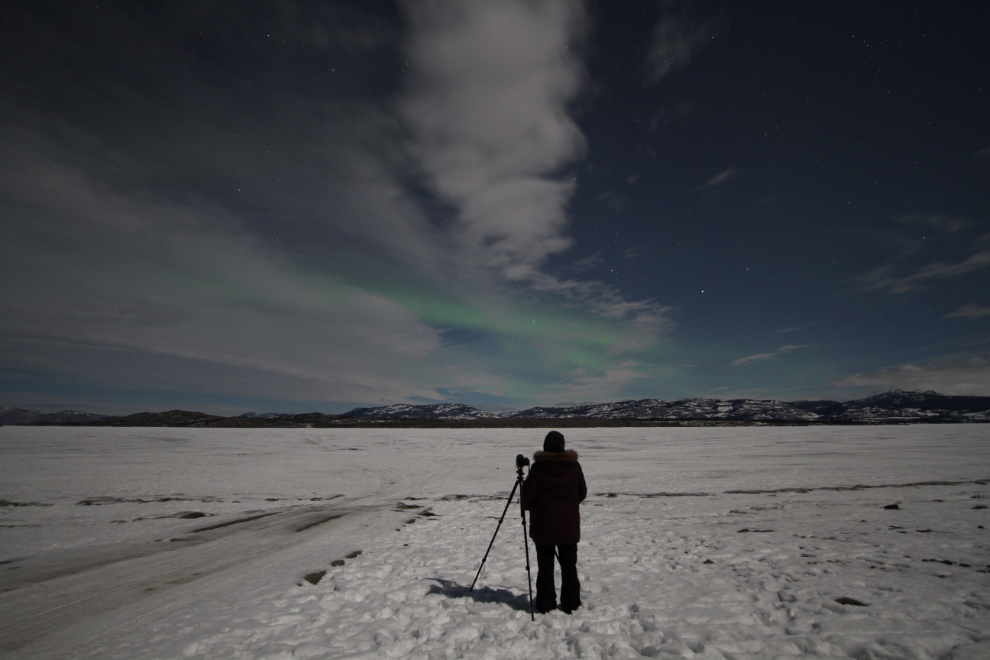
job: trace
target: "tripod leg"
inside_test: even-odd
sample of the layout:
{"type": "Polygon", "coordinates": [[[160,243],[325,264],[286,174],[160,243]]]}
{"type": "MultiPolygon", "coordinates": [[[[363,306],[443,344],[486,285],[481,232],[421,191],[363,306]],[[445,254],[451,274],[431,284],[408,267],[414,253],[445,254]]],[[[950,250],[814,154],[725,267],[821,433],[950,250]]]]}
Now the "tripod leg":
{"type": "MultiPolygon", "coordinates": [[[[535,622],[535,616],[533,603],[532,584],[530,566],[530,560],[528,548],[528,537],[526,525],[526,519],[525,510],[522,506],[522,495],[520,498],[520,504],[522,520],[522,524],[524,533],[524,540],[528,586],[530,604],[531,620],[535,622]]],[[[517,484],[521,482],[522,478],[520,474],[517,484]]]]}
{"type": "Polygon", "coordinates": [[[492,538],[470,588],[469,593],[473,592],[473,589],[478,579],[492,547],[500,527],[505,517],[507,511],[512,502],[513,497],[517,487],[519,486],[519,480],[517,480],[511,492],[492,538]]]}

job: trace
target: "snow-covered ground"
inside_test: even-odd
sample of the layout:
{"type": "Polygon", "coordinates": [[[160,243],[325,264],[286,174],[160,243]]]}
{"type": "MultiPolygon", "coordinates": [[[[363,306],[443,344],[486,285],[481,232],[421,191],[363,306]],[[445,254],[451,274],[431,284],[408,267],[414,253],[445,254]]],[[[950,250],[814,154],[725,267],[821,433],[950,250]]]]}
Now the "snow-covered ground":
{"type": "Polygon", "coordinates": [[[0,428],[0,656],[7,658],[265,658],[662,658],[990,658],[990,425],[856,428],[797,428],[584,429],[567,431],[568,447],[578,450],[591,492],[583,508],[579,566],[584,606],[571,616],[556,612],[530,620],[519,508],[511,507],[474,593],[467,592],[515,478],[514,456],[539,449],[545,430],[231,430],[0,428]]]}

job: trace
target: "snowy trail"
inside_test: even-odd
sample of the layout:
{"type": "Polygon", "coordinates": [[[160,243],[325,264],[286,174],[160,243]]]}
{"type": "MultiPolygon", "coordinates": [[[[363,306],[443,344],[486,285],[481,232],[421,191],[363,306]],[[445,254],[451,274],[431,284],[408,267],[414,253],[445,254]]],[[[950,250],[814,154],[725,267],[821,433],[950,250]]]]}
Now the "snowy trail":
{"type": "MultiPolygon", "coordinates": [[[[212,574],[246,565],[322,534],[342,517],[376,512],[394,503],[395,494],[434,480],[444,468],[431,458],[417,461],[415,455],[399,465],[336,459],[333,470],[345,474],[353,492],[352,497],[332,498],[332,503],[253,511],[215,521],[204,517],[179,529],[169,529],[165,538],[51,551],[6,561],[17,573],[7,573],[0,585],[0,653],[9,654],[61,628],[73,628],[81,620],[87,625],[97,616],[153,598],[161,603],[160,593],[180,585],[200,581],[212,574]]],[[[451,440],[430,441],[418,456],[431,457],[444,450],[451,440]]],[[[152,617],[161,616],[160,606],[151,606],[152,617]]],[[[395,450],[395,439],[387,439],[386,449],[395,450]]],[[[309,440],[308,444],[322,448],[320,444],[309,440]]]]}
{"type": "MultiPolygon", "coordinates": [[[[518,510],[511,508],[473,595],[468,590],[513,480],[512,457],[537,445],[530,431],[287,432],[275,437],[189,436],[184,451],[204,465],[203,472],[170,471],[170,490],[154,481],[167,459],[147,436],[138,443],[147,449],[125,474],[104,472],[102,491],[90,483],[64,486],[65,498],[46,496],[45,480],[22,478],[13,473],[74,439],[45,433],[0,446],[4,454],[1,498],[43,504],[5,510],[3,560],[27,554],[24,566],[63,553],[82,558],[93,545],[89,528],[120,536],[116,547],[135,547],[159,538],[191,536],[190,530],[252,515],[274,515],[197,534],[216,534],[210,542],[158,542],[182,549],[122,561],[50,581],[77,580],[80,592],[102,588],[103,576],[130,575],[140,584],[141,566],[157,565],[163,557],[191,558],[215,552],[216,569],[58,628],[7,656],[14,658],[87,658],[145,660],[208,658],[287,660],[291,658],[706,658],[730,660],[807,657],[966,660],[990,656],[990,452],[990,426],[818,429],[584,429],[567,434],[570,445],[579,450],[592,493],[582,509],[583,538],[578,562],[584,606],[571,616],[555,612],[530,622],[518,510]],[[191,504],[133,497],[138,494],[186,493],[208,517],[188,521],[154,517],[191,504]],[[75,505],[75,499],[99,493],[133,500],[94,507],[75,505]],[[300,532],[291,530],[341,509],[353,512],[300,532]],[[134,522],[110,524],[127,509],[134,522]],[[314,585],[302,576],[326,571],[314,585]],[[202,482],[205,471],[214,477],[207,490],[202,482]],[[307,503],[312,495],[338,499],[307,503]],[[60,548],[51,546],[61,528],[60,548]]],[[[129,452],[133,438],[116,437],[104,447],[107,462],[129,452]]],[[[75,474],[85,455],[66,460],[64,469],[47,464],[49,475],[75,474]]],[[[192,560],[170,578],[162,564],[159,583],[190,575],[192,560]]],[[[14,564],[0,564],[0,575],[7,579],[14,564]]]]}
{"type": "Polygon", "coordinates": [[[189,533],[151,543],[55,553],[18,562],[18,571],[0,586],[0,653],[13,651],[59,627],[68,626],[79,620],[128,606],[175,586],[192,582],[217,572],[236,567],[306,540],[312,535],[326,533],[320,527],[340,518],[360,512],[360,508],[323,505],[302,507],[298,510],[270,512],[192,528],[189,533]]]}
{"type": "Polygon", "coordinates": [[[112,654],[123,658],[140,657],[148,642],[148,632],[165,621],[185,629],[191,620],[211,619],[216,610],[234,608],[247,598],[270,603],[272,581],[285,585],[298,583],[315,556],[340,556],[380,513],[363,509],[298,534],[299,540],[284,541],[285,534],[267,534],[284,540],[261,548],[254,547],[259,535],[246,531],[239,540],[224,547],[208,544],[178,552],[164,565],[143,563],[117,565],[106,570],[80,575],[78,586],[82,595],[87,588],[97,591],[96,598],[104,605],[112,605],[109,599],[117,599],[120,607],[108,607],[102,612],[83,613],[73,621],[51,621],[44,637],[3,654],[5,658],[47,658],[53,660],[86,657],[105,657],[109,648],[117,648],[112,654]],[[135,645],[120,642],[133,637],[141,640],[135,645]],[[118,588],[102,583],[102,578],[110,578],[118,588]]]}

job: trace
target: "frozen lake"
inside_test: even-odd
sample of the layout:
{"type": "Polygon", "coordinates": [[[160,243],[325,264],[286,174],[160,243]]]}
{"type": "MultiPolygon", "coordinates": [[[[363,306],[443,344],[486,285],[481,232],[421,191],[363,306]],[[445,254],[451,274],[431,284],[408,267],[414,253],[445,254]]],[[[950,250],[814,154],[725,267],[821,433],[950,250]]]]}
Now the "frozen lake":
{"type": "Polygon", "coordinates": [[[937,658],[990,658],[990,509],[990,426],[986,425],[867,427],[576,429],[566,432],[568,447],[577,450],[591,491],[583,508],[579,566],[585,606],[570,616],[554,613],[529,621],[522,536],[516,507],[510,510],[474,595],[466,593],[500,515],[514,478],[514,456],[539,450],[545,430],[212,430],[0,427],[0,651],[5,657],[208,658],[472,657],[937,658]],[[303,575],[328,571],[316,585],[303,581],[303,575]]]}

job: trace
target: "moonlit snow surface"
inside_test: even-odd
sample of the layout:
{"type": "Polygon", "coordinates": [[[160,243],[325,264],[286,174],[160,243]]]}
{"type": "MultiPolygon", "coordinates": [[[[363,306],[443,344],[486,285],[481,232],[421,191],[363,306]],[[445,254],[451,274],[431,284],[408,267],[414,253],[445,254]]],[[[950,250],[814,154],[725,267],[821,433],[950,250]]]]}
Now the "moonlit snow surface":
{"type": "Polygon", "coordinates": [[[538,449],[546,430],[229,430],[0,428],[0,656],[12,658],[168,659],[173,658],[626,658],[904,658],[973,659],[990,657],[990,509],[990,425],[935,425],[899,427],[779,428],[586,429],[566,431],[568,447],[577,450],[591,491],[582,511],[579,569],[584,606],[571,616],[555,612],[530,622],[519,510],[511,507],[474,593],[467,592],[502,510],[514,480],[514,456],[538,449]],[[322,571],[327,573],[314,585],[303,577],[322,571]]]}

